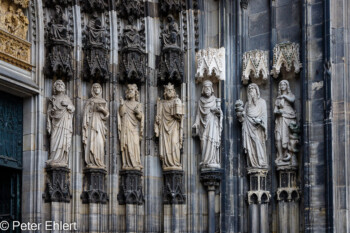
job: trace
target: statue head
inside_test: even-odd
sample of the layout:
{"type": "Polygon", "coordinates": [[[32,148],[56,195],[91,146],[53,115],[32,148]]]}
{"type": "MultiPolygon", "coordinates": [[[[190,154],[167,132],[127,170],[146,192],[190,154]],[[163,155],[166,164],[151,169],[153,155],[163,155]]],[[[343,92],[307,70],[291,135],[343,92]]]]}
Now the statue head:
{"type": "Polygon", "coordinates": [[[256,102],[260,97],[260,93],[258,85],[254,83],[252,83],[248,85],[248,104],[252,104],[253,102],[254,106],[256,102]]]}
{"type": "Polygon", "coordinates": [[[128,84],[127,87],[127,89],[125,93],[126,93],[126,99],[131,100],[129,99],[135,98],[136,101],[139,101],[139,93],[138,88],[136,84],[128,84]]]}
{"type": "Polygon", "coordinates": [[[287,80],[283,80],[281,81],[280,82],[278,88],[278,95],[282,95],[281,94],[286,92],[288,94],[291,92],[289,82],[287,80]]]}
{"type": "Polygon", "coordinates": [[[64,82],[61,80],[57,80],[53,85],[53,91],[55,95],[57,94],[64,93],[66,89],[64,82]]]}
{"type": "Polygon", "coordinates": [[[55,8],[57,17],[58,16],[63,15],[63,11],[61,7],[62,6],[56,5],[55,8]]]}
{"type": "Polygon", "coordinates": [[[167,17],[168,23],[170,23],[174,22],[174,18],[170,13],[167,17]]]}
{"type": "Polygon", "coordinates": [[[203,96],[209,97],[214,93],[213,84],[210,80],[206,80],[203,82],[202,95],[203,96]]]}
{"type": "Polygon", "coordinates": [[[99,83],[95,83],[92,85],[91,92],[92,96],[95,97],[101,97],[102,95],[102,88],[100,84],[99,83]]]}
{"type": "Polygon", "coordinates": [[[177,96],[175,89],[173,84],[169,83],[167,84],[169,85],[164,85],[164,98],[168,100],[170,100],[176,98],[177,96]]]}

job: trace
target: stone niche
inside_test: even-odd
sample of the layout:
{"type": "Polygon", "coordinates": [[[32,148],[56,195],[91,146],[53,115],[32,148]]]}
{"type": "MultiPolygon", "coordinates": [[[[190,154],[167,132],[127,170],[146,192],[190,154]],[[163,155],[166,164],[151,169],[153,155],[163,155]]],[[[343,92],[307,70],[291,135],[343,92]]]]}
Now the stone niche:
{"type": "Polygon", "coordinates": [[[29,4],[29,0],[15,0],[13,1],[7,0],[0,2],[0,60],[7,62],[20,68],[25,69],[30,71],[32,68],[30,60],[31,54],[31,43],[27,41],[27,35],[29,23],[29,19],[25,14],[25,10],[29,4]]]}

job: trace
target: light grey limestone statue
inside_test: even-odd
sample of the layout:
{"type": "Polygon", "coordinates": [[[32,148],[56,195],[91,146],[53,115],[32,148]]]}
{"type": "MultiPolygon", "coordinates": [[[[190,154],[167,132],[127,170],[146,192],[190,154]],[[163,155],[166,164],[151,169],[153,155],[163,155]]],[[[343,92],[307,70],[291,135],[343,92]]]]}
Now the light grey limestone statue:
{"type": "Polygon", "coordinates": [[[195,122],[192,128],[193,128],[194,136],[200,136],[201,145],[202,161],[200,164],[201,167],[220,168],[220,148],[223,116],[220,105],[222,101],[214,96],[213,83],[208,80],[203,81],[202,96],[199,101],[197,113],[195,122]]]}
{"type": "Polygon", "coordinates": [[[88,168],[100,168],[104,169],[106,167],[104,162],[105,152],[105,144],[107,132],[106,121],[109,116],[109,112],[108,108],[107,103],[102,97],[102,86],[98,83],[93,83],[91,90],[92,97],[89,99],[87,101],[84,108],[84,112],[82,130],[82,138],[84,146],[85,160],[88,168]]]}
{"type": "Polygon", "coordinates": [[[50,152],[48,161],[46,162],[47,166],[58,167],[68,167],[68,155],[70,150],[73,130],[72,125],[73,115],[75,108],[72,102],[69,97],[65,93],[65,85],[62,80],[57,80],[53,86],[53,96],[49,99],[49,103],[47,113],[47,130],[50,137],[50,152]]]}
{"type": "Polygon", "coordinates": [[[290,90],[289,82],[286,80],[282,80],[279,84],[278,93],[277,100],[276,98],[274,111],[275,117],[275,140],[277,151],[277,155],[275,161],[277,165],[281,165],[285,163],[290,161],[291,155],[288,151],[288,146],[290,143],[290,124],[296,125],[296,113],[294,107],[295,98],[294,94],[290,90]]]}
{"type": "Polygon", "coordinates": [[[120,144],[122,155],[122,170],[142,170],[142,165],[140,155],[140,143],[143,137],[144,120],[143,105],[139,101],[139,93],[136,84],[128,84],[126,92],[126,102],[121,97],[120,101],[120,105],[118,115],[118,127],[120,144]]]}
{"type": "Polygon", "coordinates": [[[266,146],[265,142],[267,139],[267,109],[265,100],[260,97],[259,87],[253,83],[248,86],[248,100],[243,109],[243,103],[240,99],[236,103],[236,111],[238,119],[242,124],[242,130],[243,146],[244,150],[248,157],[248,168],[268,168],[268,161],[266,151],[266,146]]]}
{"type": "Polygon", "coordinates": [[[159,155],[162,162],[164,171],[171,170],[182,170],[181,158],[180,149],[182,148],[183,140],[183,125],[184,107],[181,101],[177,96],[176,92],[173,85],[169,83],[169,84],[164,86],[164,100],[158,99],[157,104],[157,112],[155,126],[155,134],[159,139],[159,155]]]}

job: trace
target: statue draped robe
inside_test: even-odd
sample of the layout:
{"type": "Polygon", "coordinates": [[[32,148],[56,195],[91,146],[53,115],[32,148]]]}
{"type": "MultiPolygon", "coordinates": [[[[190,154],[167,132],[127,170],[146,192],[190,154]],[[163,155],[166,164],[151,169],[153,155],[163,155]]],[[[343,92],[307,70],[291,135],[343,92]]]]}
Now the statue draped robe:
{"type": "Polygon", "coordinates": [[[72,137],[73,128],[72,127],[73,113],[75,109],[71,101],[67,95],[63,95],[59,96],[55,95],[49,100],[49,104],[47,114],[47,122],[50,136],[50,152],[49,159],[47,162],[48,165],[55,166],[61,166],[68,167],[68,155],[70,150],[72,137]],[[66,106],[61,105],[62,101],[66,102],[71,109],[69,112],[66,106]]]}
{"type": "Polygon", "coordinates": [[[201,144],[202,160],[201,165],[210,167],[210,165],[220,167],[220,145],[221,141],[222,121],[223,120],[222,115],[218,116],[210,110],[216,108],[216,97],[212,95],[209,98],[201,97],[199,103],[198,110],[195,123],[198,127],[201,144]]]}
{"type": "Polygon", "coordinates": [[[246,103],[245,109],[245,113],[246,113],[242,128],[243,147],[246,151],[248,156],[248,166],[252,168],[267,168],[268,164],[266,152],[266,147],[265,142],[267,138],[267,111],[266,104],[265,100],[260,98],[256,101],[255,105],[253,104],[246,103]],[[255,123],[253,119],[258,118],[262,120],[262,126],[255,123]]]}
{"type": "Polygon", "coordinates": [[[107,129],[105,123],[110,113],[105,114],[101,111],[97,111],[97,106],[103,107],[107,112],[107,104],[105,100],[100,97],[91,97],[87,102],[84,108],[83,127],[83,141],[85,152],[85,161],[88,167],[101,168],[105,168],[104,160],[105,152],[105,145],[107,129]]]}
{"type": "Polygon", "coordinates": [[[120,142],[121,149],[122,155],[122,169],[126,169],[133,170],[131,169],[142,170],[142,165],[140,157],[140,136],[143,136],[144,119],[142,111],[143,107],[142,104],[136,101],[125,101],[123,105],[120,106],[118,117],[118,126],[120,142]],[[134,112],[135,107],[139,109],[141,115],[139,120],[134,112]]]}
{"type": "Polygon", "coordinates": [[[157,106],[157,117],[159,117],[159,124],[155,124],[155,132],[159,139],[159,152],[160,158],[163,162],[163,170],[182,170],[180,149],[182,148],[182,131],[183,133],[182,118],[179,120],[174,118],[175,113],[174,112],[175,104],[177,103],[181,104],[181,102],[178,98],[171,100],[159,100],[157,106]]]}

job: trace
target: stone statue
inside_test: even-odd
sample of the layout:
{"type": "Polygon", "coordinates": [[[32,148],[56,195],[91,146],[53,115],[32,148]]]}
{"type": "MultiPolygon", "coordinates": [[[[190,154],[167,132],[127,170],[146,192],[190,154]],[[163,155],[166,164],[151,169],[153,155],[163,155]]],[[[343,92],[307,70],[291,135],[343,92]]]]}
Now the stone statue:
{"type": "Polygon", "coordinates": [[[140,143],[143,137],[144,120],[143,105],[139,101],[139,93],[136,84],[128,84],[126,92],[126,102],[121,97],[119,110],[118,115],[118,129],[120,144],[122,155],[122,170],[142,170],[142,165],[140,155],[140,143]]]}
{"type": "Polygon", "coordinates": [[[50,151],[49,160],[45,163],[49,166],[64,167],[68,167],[68,155],[70,150],[72,137],[72,125],[73,115],[75,108],[70,99],[65,93],[65,85],[62,80],[57,80],[53,86],[53,90],[54,94],[50,100],[49,98],[49,103],[47,113],[47,130],[50,137],[50,151]]]}
{"type": "Polygon", "coordinates": [[[288,146],[290,139],[290,124],[296,125],[296,113],[294,107],[295,98],[294,94],[290,90],[289,82],[286,80],[282,80],[279,84],[278,93],[277,100],[276,98],[274,111],[275,117],[275,141],[277,150],[277,154],[275,162],[278,164],[285,162],[287,162],[291,159],[291,155],[288,152],[288,146]]]}
{"type": "Polygon", "coordinates": [[[88,99],[85,105],[84,110],[82,130],[82,140],[84,145],[85,161],[87,165],[87,168],[100,168],[105,169],[104,156],[105,158],[105,144],[107,132],[106,121],[109,117],[109,113],[106,101],[102,97],[102,86],[98,83],[93,83],[91,90],[92,97],[88,99]]]}
{"type": "Polygon", "coordinates": [[[157,104],[157,112],[155,126],[155,134],[159,139],[159,152],[160,158],[162,162],[164,171],[169,170],[182,170],[180,150],[183,144],[183,123],[184,109],[183,105],[181,101],[177,96],[176,92],[173,85],[170,83],[164,86],[164,100],[158,99],[157,104]]]}
{"type": "Polygon", "coordinates": [[[61,6],[57,5],[55,7],[56,13],[55,11],[55,16],[51,18],[51,20],[48,25],[49,27],[49,38],[53,41],[59,42],[60,41],[68,42],[68,33],[67,29],[68,23],[67,16],[65,15],[63,10],[61,6]]]}
{"type": "Polygon", "coordinates": [[[212,86],[212,82],[208,80],[203,82],[202,95],[199,101],[198,105],[198,109],[197,113],[196,120],[193,126],[194,135],[199,135],[201,143],[202,162],[199,164],[203,167],[209,167],[220,168],[220,149],[223,115],[220,107],[221,103],[220,100],[213,95],[214,91],[212,86]]]}
{"type": "Polygon", "coordinates": [[[243,147],[245,152],[248,156],[248,168],[268,168],[268,158],[267,158],[265,141],[267,140],[267,109],[266,102],[260,96],[260,92],[258,86],[253,83],[248,86],[248,100],[243,109],[243,103],[240,99],[236,103],[236,111],[238,119],[242,124],[242,129],[243,147]]]}
{"type": "Polygon", "coordinates": [[[167,17],[167,21],[168,21],[164,29],[161,34],[162,43],[164,47],[165,48],[170,47],[175,48],[179,48],[180,46],[180,32],[179,27],[174,18],[172,15],[168,15],[167,17]]]}
{"type": "Polygon", "coordinates": [[[96,46],[101,46],[105,44],[106,42],[105,38],[106,34],[105,26],[104,28],[102,25],[101,19],[98,17],[98,13],[96,12],[95,11],[92,15],[92,17],[89,22],[87,26],[86,33],[87,45],[96,46]]]}
{"type": "Polygon", "coordinates": [[[141,40],[140,32],[139,31],[136,26],[134,26],[131,24],[127,25],[126,25],[123,31],[122,41],[123,43],[123,49],[137,49],[142,50],[143,43],[141,40]]]}

